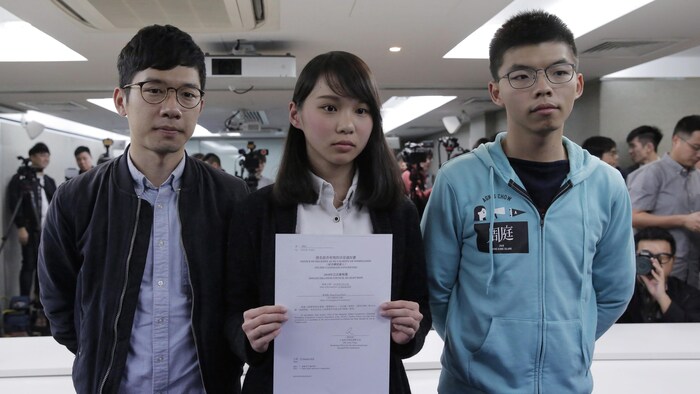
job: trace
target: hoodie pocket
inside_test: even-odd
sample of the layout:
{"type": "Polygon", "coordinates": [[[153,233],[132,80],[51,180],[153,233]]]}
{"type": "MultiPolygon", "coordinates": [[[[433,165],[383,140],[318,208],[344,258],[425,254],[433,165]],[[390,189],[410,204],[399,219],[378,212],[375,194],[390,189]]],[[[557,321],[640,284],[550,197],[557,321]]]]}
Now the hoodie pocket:
{"type": "Polygon", "coordinates": [[[539,321],[531,320],[506,319],[494,317],[481,348],[471,355],[469,365],[469,380],[474,387],[490,392],[530,391],[534,386],[535,366],[538,344],[538,329],[539,321]]]}
{"type": "Polygon", "coordinates": [[[581,324],[579,320],[548,322],[544,357],[542,371],[542,386],[550,388],[557,388],[558,392],[590,392],[592,388],[592,381],[589,373],[590,363],[590,356],[592,352],[592,341],[584,341],[581,324]]]}

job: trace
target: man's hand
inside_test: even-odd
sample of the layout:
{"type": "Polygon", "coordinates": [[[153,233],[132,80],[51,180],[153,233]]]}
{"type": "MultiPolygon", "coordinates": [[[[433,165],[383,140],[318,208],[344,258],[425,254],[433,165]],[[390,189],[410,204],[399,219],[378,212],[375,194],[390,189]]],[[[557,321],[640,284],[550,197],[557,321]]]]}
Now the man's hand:
{"type": "Polygon", "coordinates": [[[248,310],[243,313],[244,320],[242,327],[253,349],[259,353],[264,353],[268,348],[270,343],[279,333],[282,325],[288,318],[286,314],[287,310],[284,306],[276,305],[269,305],[248,310]]]}
{"type": "Polygon", "coordinates": [[[29,238],[29,234],[26,228],[25,227],[22,227],[18,228],[18,238],[21,245],[23,246],[27,245],[29,238]]]}
{"type": "Polygon", "coordinates": [[[693,232],[700,232],[700,211],[698,211],[687,215],[683,223],[684,227],[693,232]]]}
{"type": "Polygon", "coordinates": [[[380,315],[391,318],[391,336],[393,341],[398,344],[405,344],[413,339],[420,326],[423,316],[420,312],[418,303],[410,301],[399,300],[383,303],[380,307],[380,315]]]}
{"type": "Polygon", "coordinates": [[[651,272],[651,278],[645,275],[639,277],[645,286],[650,295],[656,300],[660,307],[662,313],[665,313],[668,309],[671,303],[671,299],[666,292],[666,277],[661,267],[656,258],[651,258],[653,269],[651,272]]]}

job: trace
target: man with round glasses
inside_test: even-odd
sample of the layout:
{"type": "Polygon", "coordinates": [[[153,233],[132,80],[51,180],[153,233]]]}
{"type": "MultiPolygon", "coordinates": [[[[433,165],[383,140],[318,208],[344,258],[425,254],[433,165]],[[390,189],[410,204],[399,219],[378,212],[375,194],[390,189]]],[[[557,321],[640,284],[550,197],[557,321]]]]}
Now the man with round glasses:
{"type": "Polygon", "coordinates": [[[177,101],[184,109],[192,109],[198,106],[204,96],[204,91],[194,86],[181,86],[177,88],[168,86],[164,83],[160,81],[143,81],[136,83],[128,84],[123,86],[124,89],[129,88],[139,88],[142,97],[147,103],[154,104],[159,104],[166,100],[170,91],[173,90],[177,101]]]}
{"type": "Polygon", "coordinates": [[[526,89],[534,85],[537,81],[539,71],[543,71],[548,81],[554,84],[562,84],[571,81],[576,73],[575,65],[570,63],[555,63],[543,69],[535,69],[527,67],[517,68],[501,77],[499,79],[507,78],[510,85],[515,89],[526,89]]]}
{"type": "Polygon", "coordinates": [[[633,224],[635,228],[658,227],[667,229],[674,237],[677,247],[673,276],[685,281],[690,285],[700,289],[700,172],[694,167],[700,160],[700,115],[683,116],[677,123],[673,131],[671,151],[661,157],[661,159],[645,165],[636,171],[627,184],[631,198],[633,213],[633,224]]]}
{"type": "Polygon", "coordinates": [[[55,339],[76,354],[73,370],[73,381],[77,393],[134,393],[138,392],[239,393],[243,362],[235,355],[227,338],[236,339],[236,327],[227,332],[225,326],[227,293],[224,284],[227,271],[228,231],[234,207],[247,193],[245,182],[186,155],[185,145],[193,133],[204,104],[205,69],[203,52],[188,34],[172,26],[153,25],[140,30],[122,50],[118,59],[119,84],[113,95],[116,110],[128,120],[131,142],[124,154],[66,183],[57,193],[50,207],[42,237],[39,274],[42,300],[55,339]]]}
{"type": "Polygon", "coordinates": [[[656,227],[650,227],[640,230],[635,236],[636,253],[641,267],[650,262],[652,268],[648,274],[638,275],[634,294],[630,303],[618,323],[695,322],[700,322],[700,291],[681,280],[671,276],[675,259],[676,243],[673,237],[667,230],[656,227]]]}
{"type": "Polygon", "coordinates": [[[578,59],[573,33],[558,17],[543,11],[528,11],[513,16],[496,33],[490,45],[490,68],[492,79],[488,87],[493,102],[505,110],[507,131],[497,135],[494,142],[481,145],[473,151],[447,162],[439,171],[422,220],[433,326],[444,341],[439,393],[490,392],[519,392],[585,393],[593,390],[590,368],[595,342],[623,313],[634,287],[634,258],[630,199],[619,171],[595,158],[564,136],[566,123],[576,100],[583,94],[584,77],[575,70],[578,59]]]}

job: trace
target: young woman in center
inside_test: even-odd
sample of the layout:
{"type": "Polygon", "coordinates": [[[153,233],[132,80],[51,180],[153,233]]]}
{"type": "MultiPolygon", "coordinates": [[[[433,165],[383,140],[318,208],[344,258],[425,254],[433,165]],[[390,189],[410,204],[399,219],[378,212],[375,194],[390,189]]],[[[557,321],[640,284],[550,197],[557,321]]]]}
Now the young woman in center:
{"type": "Polygon", "coordinates": [[[233,227],[229,303],[232,307],[228,332],[244,331],[244,343],[240,350],[249,365],[243,386],[243,393],[273,393],[273,341],[283,328],[288,315],[284,305],[275,305],[275,236],[280,233],[313,234],[393,234],[391,299],[378,306],[381,315],[391,319],[390,389],[390,393],[410,393],[410,386],[401,360],[416,354],[422,347],[431,323],[428,301],[424,253],[416,208],[404,195],[398,165],[384,138],[377,87],[368,67],[359,57],[346,52],[330,52],[316,57],[308,63],[299,76],[289,108],[290,125],[276,182],[251,194],[241,206],[233,227]]]}

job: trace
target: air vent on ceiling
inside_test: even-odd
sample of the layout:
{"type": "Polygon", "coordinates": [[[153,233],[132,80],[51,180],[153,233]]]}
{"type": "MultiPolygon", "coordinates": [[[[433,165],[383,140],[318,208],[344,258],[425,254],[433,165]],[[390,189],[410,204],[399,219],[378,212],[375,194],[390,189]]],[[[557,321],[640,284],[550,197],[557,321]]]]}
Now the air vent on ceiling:
{"type": "Polygon", "coordinates": [[[258,123],[261,125],[268,125],[269,123],[267,115],[264,111],[257,111],[241,110],[239,114],[240,119],[245,123],[252,122],[258,123]]]}
{"type": "Polygon", "coordinates": [[[68,15],[80,23],[96,29],[110,31],[127,29],[132,30],[151,24],[170,24],[189,32],[225,30],[231,32],[237,32],[257,30],[268,31],[279,30],[280,0],[190,0],[168,1],[161,6],[154,6],[154,2],[139,0],[51,0],[54,4],[68,15]]]}
{"type": "Polygon", "coordinates": [[[240,109],[225,121],[225,131],[239,131],[243,132],[260,131],[264,130],[264,126],[268,125],[269,123],[268,117],[264,111],[252,111],[244,109],[240,109]]]}
{"type": "Polygon", "coordinates": [[[28,109],[47,113],[56,112],[60,112],[82,110],[86,110],[87,107],[72,101],[36,101],[34,102],[19,102],[16,103],[28,109]]]}
{"type": "Polygon", "coordinates": [[[677,43],[680,41],[676,40],[608,40],[597,45],[582,52],[582,55],[613,57],[633,57],[644,56],[677,43]]]}

